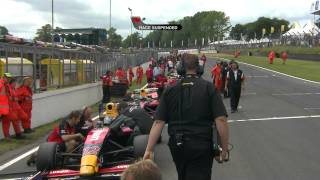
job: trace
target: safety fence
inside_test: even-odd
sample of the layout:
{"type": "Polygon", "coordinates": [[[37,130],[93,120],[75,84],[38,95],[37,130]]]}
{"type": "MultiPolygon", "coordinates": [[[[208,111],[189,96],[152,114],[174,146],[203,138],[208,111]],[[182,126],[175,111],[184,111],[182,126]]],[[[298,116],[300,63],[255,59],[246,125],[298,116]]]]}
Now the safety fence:
{"type": "Polygon", "coordinates": [[[34,81],[34,92],[40,92],[55,89],[79,85],[87,83],[92,83],[97,82],[102,74],[109,70],[113,71],[118,67],[128,68],[130,66],[136,66],[145,62],[152,56],[156,56],[156,51],[151,49],[128,53],[112,52],[108,53],[88,52],[76,50],[65,49],[47,48],[32,46],[20,45],[4,43],[0,43],[0,73],[1,77],[4,73],[8,72],[21,81],[22,77],[27,76],[33,77],[34,81]]]}

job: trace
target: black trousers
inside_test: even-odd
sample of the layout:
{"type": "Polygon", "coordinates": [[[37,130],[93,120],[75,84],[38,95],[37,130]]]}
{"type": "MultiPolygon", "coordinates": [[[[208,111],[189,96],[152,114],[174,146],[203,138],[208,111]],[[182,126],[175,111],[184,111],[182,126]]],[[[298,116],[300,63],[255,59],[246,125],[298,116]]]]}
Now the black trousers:
{"type": "Polygon", "coordinates": [[[168,143],[171,153],[174,162],[177,170],[178,176],[178,180],[211,180],[212,167],[213,161],[213,147],[212,142],[208,141],[204,141],[195,139],[191,140],[185,140],[182,147],[176,146],[175,138],[170,138],[168,143]]]}
{"type": "Polygon", "coordinates": [[[232,87],[231,85],[230,92],[230,96],[231,96],[230,100],[231,110],[237,110],[238,107],[241,94],[241,87],[232,87]]]}
{"type": "Polygon", "coordinates": [[[103,94],[102,103],[108,103],[110,100],[110,86],[108,86],[104,85],[103,88],[103,94]]]}

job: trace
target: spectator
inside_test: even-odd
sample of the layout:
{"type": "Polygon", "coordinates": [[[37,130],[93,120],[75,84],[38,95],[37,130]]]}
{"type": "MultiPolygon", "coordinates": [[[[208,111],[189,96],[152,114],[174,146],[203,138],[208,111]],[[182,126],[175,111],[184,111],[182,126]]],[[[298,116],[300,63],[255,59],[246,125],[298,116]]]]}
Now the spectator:
{"type": "Polygon", "coordinates": [[[156,164],[150,160],[144,160],[131,165],[130,165],[128,169],[126,169],[122,175],[121,180],[160,180],[162,179],[160,170],[156,164]]]}
{"type": "Polygon", "coordinates": [[[23,79],[23,83],[21,87],[16,89],[15,92],[15,97],[16,95],[18,102],[19,100],[19,104],[24,112],[24,114],[19,108],[16,104],[16,108],[18,118],[22,121],[22,126],[24,130],[24,133],[31,133],[34,131],[31,129],[32,107],[32,99],[33,93],[31,87],[33,82],[31,77],[26,77],[23,79]]]}

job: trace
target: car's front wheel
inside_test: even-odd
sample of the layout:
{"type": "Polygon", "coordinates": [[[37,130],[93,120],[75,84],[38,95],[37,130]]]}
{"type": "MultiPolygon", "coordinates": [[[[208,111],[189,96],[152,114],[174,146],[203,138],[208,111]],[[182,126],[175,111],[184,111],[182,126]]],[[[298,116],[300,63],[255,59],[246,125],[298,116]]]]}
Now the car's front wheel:
{"type": "Polygon", "coordinates": [[[48,142],[41,144],[39,147],[37,154],[36,166],[38,171],[52,170],[53,169],[56,167],[56,163],[57,159],[56,157],[58,149],[58,144],[55,142],[48,142]]]}

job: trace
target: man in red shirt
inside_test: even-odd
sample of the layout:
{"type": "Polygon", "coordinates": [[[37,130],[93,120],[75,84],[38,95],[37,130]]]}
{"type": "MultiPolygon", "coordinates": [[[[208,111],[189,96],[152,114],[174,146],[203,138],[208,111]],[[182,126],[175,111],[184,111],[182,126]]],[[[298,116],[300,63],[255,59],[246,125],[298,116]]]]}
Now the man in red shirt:
{"type": "Polygon", "coordinates": [[[134,75],[133,71],[131,66],[130,65],[128,70],[129,78],[129,86],[131,86],[134,75]]]}
{"type": "Polygon", "coordinates": [[[107,71],[100,79],[102,80],[103,96],[102,103],[108,103],[110,100],[110,87],[113,85],[112,80],[112,73],[111,71],[107,71]]]}
{"type": "Polygon", "coordinates": [[[136,71],[137,79],[137,84],[141,85],[142,81],[143,73],[143,68],[141,66],[140,64],[136,71]]]}
{"type": "Polygon", "coordinates": [[[281,55],[282,61],[283,59],[283,64],[285,64],[287,59],[287,55],[286,51],[283,51],[281,55]]]}
{"type": "Polygon", "coordinates": [[[153,69],[151,63],[146,71],[146,74],[147,82],[150,83],[152,82],[153,74],[153,69]]]}
{"type": "Polygon", "coordinates": [[[214,68],[213,68],[211,72],[213,80],[215,87],[218,92],[221,92],[222,85],[221,70],[221,66],[220,62],[217,62],[217,63],[214,68]]]}
{"type": "MultiPolygon", "coordinates": [[[[24,129],[24,133],[32,133],[33,131],[31,128],[32,109],[32,99],[33,93],[31,88],[33,81],[31,77],[25,77],[23,80],[23,85],[19,88],[15,92],[18,99],[20,105],[22,109],[25,113],[27,115],[27,119],[23,118],[21,119],[22,121],[22,125],[24,129]]],[[[17,115],[22,117],[25,116],[21,112],[17,115]]]]}
{"type": "Polygon", "coordinates": [[[268,56],[269,58],[269,64],[273,64],[274,59],[275,55],[274,51],[272,50],[271,50],[268,56]]]}
{"type": "Polygon", "coordinates": [[[158,96],[159,97],[161,97],[163,91],[165,87],[165,83],[167,82],[167,79],[165,75],[164,76],[164,72],[162,69],[161,72],[156,78],[156,81],[161,84],[160,85],[158,88],[158,92],[157,90],[158,96]]]}
{"type": "Polygon", "coordinates": [[[116,77],[119,79],[117,80],[122,80],[126,79],[126,74],[124,70],[120,67],[118,67],[118,70],[117,68],[115,75],[116,73],[116,77]]]}
{"type": "Polygon", "coordinates": [[[81,112],[79,111],[72,111],[69,115],[67,119],[63,120],[59,125],[58,127],[54,128],[53,132],[50,134],[47,140],[49,142],[57,142],[59,146],[60,151],[65,152],[70,152],[78,145],[80,141],[84,140],[83,134],[79,133],[75,134],[76,130],[76,126],[80,121],[81,112]]]}

